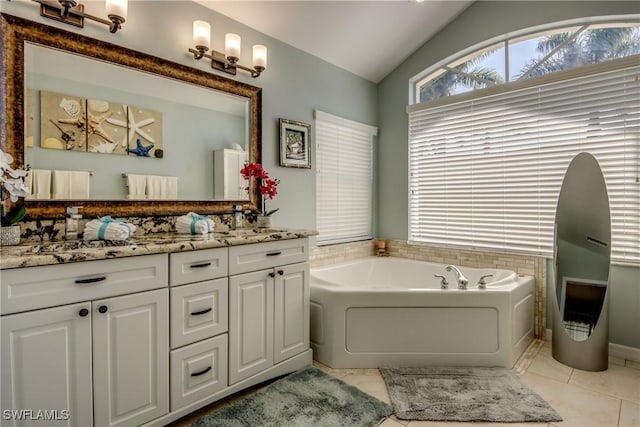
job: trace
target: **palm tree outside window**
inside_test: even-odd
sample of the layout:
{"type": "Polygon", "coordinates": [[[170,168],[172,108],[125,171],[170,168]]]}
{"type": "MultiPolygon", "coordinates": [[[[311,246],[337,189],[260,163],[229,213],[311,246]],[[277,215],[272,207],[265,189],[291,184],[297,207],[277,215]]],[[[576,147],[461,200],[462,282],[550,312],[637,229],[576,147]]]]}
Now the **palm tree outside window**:
{"type": "Polygon", "coordinates": [[[530,78],[619,58],[640,54],[640,23],[593,23],[548,31],[543,34],[531,34],[515,39],[508,39],[452,61],[429,73],[416,83],[416,102],[424,102],[505,83],[530,78]]]}

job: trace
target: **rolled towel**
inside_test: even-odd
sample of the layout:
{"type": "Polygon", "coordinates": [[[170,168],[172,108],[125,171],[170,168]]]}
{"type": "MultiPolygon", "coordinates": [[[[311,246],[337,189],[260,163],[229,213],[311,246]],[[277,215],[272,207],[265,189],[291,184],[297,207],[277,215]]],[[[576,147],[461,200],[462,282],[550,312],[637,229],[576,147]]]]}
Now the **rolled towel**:
{"type": "Polygon", "coordinates": [[[205,234],[213,232],[214,226],[214,222],[210,218],[191,212],[186,215],[178,217],[176,221],[176,229],[178,233],[191,234],[205,234]]]}
{"type": "Polygon", "coordinates": [[[112,219],[109,215],[101,218],[89,221],[84,228],[84,240],[110,240],[119,241],[126,240],[133,235],[137,227],[135,225],[112,219]]]}

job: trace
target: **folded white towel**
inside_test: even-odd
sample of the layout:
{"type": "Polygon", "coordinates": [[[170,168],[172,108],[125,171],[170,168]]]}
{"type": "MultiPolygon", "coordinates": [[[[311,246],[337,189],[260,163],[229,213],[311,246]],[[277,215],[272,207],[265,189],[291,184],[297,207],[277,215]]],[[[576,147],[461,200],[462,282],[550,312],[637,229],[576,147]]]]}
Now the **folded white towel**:
{"type": "Polygon", "coordinates": [[[53,170],[53,199],[88,199],[90,191],[90,173],[86,171],[67,171],[53,170]]]}
{"type": "Polygon", "coordinates": [[[147,199],[156,200],[173,200],[177,199],[177,177],[167,176],[148,175],[146,182],[147,190],[146,188],[147,199]]]}
{"type": "Polygon", "coordinates": [[[133,200],[142,200],[146,198],[146,194],[147,176],[145,175],[128,174],[127,179],[128,193],[127,198],[133,200]]]}
{"type": "Polygon", "coordinates": [[[112,219],[109,215],[101,218],[89,221],[85,226],[84,231],[84,240],[116,240],[118,241],[125,240],[132,236],[137,227],[135,225],[112,219]]]}
{"type": "Polygon", "coordinates": [[[176,229],[178,233],[193,234],[205,234],[213,232],[214,226],[214,222],[210,218],[190,212],[186,215],[178,217],[176,221],[176,229]]]}
{"type": "Polygon", "coordinates": [[[147,199],[158,200],[161,198],[162,189],[163,185],[163,178],[165,178],[161,176],[148,175],[146,178],[146,191],[147,199]]]}
{"type": "Polygon", "coordinates": [[[177,200],[177,190],[178,178],[171,176],[167,176],[164,182],[165,188],[164,199],[173,200],[177,200]]]}
{"type": "Polygon", "coordinates": [[[30,194],[25,198],[29,200],[38,199],[42,200],[51,198],[51,170],[31,169],[25,180],[25,184],[30,190],[30,194]]]}

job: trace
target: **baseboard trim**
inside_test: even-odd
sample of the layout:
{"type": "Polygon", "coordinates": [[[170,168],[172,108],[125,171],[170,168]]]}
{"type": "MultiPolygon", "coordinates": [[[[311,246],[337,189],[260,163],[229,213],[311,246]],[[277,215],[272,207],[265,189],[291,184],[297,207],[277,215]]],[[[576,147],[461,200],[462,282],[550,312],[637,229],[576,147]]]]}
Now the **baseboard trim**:
{"type": "MultiPolygon", "coordinates": [[[[640,348],[630,347],[617,344],[613,343],[609,343],[609,356],[623,359],[630,360],[636,362],[640,362],[640,348]]],[[[546,341],[552,341],[552,329],[546,329],[545,338],[546,341]]]]}

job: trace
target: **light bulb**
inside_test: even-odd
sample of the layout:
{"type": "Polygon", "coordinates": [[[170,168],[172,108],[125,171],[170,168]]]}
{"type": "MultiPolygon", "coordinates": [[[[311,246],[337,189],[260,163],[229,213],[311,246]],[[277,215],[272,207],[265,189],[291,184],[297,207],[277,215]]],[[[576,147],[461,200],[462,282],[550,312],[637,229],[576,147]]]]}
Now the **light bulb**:
{"type": "Polygon", "coordinates": [[[262,45],[253,45],[253,64],[254,68],[259,67],[266,69],[267,63],[267,50],[266,46],[262,45]]]}
{"type": "Polygon", "coordinates": [[[228,60],[232,58],[236,60],[240,57],[241,45],[241,39],[239,35],[232,33],[227,33],[225,36],[225,54],[228,60]]]}
{"type": "Polygon", "coordinates": [[[204,50],[208,50],[210,46],[211,34],[211,28],[209,22],[197,20],[193,22],[193,40],[196,47],[204,47],[204,50]]]}
{"type": "Polygon", "coordinates": [[[127,0],[106,0],[105,8],[108,16],[116,16],[120,18],[125,22],[127,17],[128,4],[127,0]]]}

